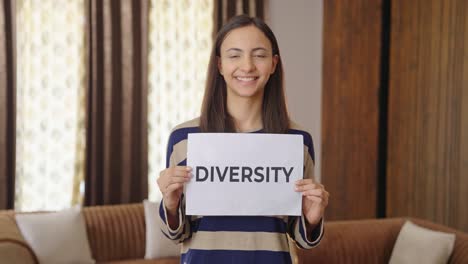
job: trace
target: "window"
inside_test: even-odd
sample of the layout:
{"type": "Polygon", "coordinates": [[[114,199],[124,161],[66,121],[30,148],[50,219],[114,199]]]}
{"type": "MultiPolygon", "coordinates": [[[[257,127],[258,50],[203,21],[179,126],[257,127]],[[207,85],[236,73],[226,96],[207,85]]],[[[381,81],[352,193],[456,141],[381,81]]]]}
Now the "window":
{"type": "Polygon", "coordinates": [[[85,134],[85,35],[85,0],[64,1],[44,0],[18,0],[16,9],[17,45],[17,135],[15,209],[23,211],[44,210],[57,210],[68,207],[73,203],[79,202],[79,184],[83,177],[85,134]]]}
{"type": "Polygon", "coordinates": [[[199,115],[204,88],[208,63],[212,42],[213,18],[213,0],[199,0],[195,1],[185,0],[172,1],[168,0],[152,0],[150,13],[149,90],[148,114],[149,118],[149,200],[158,200],[161,196],[156,181],[160,171],[165,168],[166,150],[167,142],[171,129],[178,124],[194,118],[199,115]]]}
{"type": "MultiPolygon", "coordinates": [[[[17,121],[16,186],[15,209],[22,211],[49,210],[59,210],[81,202],[83,188],[80,189],[84,174],[86,119],[85,121],[86,101],[86,5],[86,0],[57,1],[53,0],[18,0],[16,7],[17,43],[17,121]]],[[[165,167],[166,146],[170,131],[175,125],[198,116],[204,89],[206,71],[212,43],[213,17],[213,0],[189,0],[151,0],[149,42],[149,110],[149,168],[150,200],[157,200],[161,195],[155,183],[160,171],[165,167]]]]}

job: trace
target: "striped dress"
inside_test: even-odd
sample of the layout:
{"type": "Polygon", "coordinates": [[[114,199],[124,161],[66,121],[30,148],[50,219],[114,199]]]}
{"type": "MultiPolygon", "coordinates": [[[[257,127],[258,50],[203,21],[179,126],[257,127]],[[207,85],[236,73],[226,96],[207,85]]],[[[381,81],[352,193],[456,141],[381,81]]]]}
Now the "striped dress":
{"type": "MultiPolygon", "coordinates": [[[[166,221],[167,217],[163,199],[159,211],[159,222],[162,232],[170,239],[177,243],[182,243],[181,252],[181,263],[197,264],[202,263],[266,263],[270,264],[279,263],[292,263],[287,235],[293,239],[298,247],[308,249],[318,245],[323,235],[323,219],[314,230],[306,230],[305,220],[304,216],[187,216],[184,211],[185,207],[185,200],[183,197],[179,210],[179,228],[171,229],[166,221]],[[305,234],[310,233],[310,241],[305,234]]],[[[186,166],[187,144],[188,133],[200,133],[198,118],[179,125],[172,131],[168,142],[166,167],[186,166]]],[[[312,139],[309,133],[299,128],[294,123],[287,133],[303,135],[304,141],[304,178],[313,178],[314,162],[314,153],[312,139]]],[[[252,133],[261,133],[260,130],[252,133]]]]}

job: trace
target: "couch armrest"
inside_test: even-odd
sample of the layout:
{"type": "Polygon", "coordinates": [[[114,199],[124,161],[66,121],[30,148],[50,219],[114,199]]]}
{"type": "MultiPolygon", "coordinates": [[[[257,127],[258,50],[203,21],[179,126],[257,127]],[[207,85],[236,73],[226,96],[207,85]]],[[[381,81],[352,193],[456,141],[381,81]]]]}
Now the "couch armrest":
{"type": "Polygon", "coordinates": [[[399,218],[397,219],[377,219],[344,221],[337,221],[325,222],[325,231],[324,236],[320,244],[315,248],[308,250],[297,249],[298,263],[388,263],[392,250],[400,229],[405,219],[399,218]]]}
{"type": "Polygon", "coordinates": [[[37,264],[38,262],[37,258],[32,250],[25,241],[16,224],[13,213],[0,213],[0,260],[2,260],[2,263],[21,264],[37,264]]]}

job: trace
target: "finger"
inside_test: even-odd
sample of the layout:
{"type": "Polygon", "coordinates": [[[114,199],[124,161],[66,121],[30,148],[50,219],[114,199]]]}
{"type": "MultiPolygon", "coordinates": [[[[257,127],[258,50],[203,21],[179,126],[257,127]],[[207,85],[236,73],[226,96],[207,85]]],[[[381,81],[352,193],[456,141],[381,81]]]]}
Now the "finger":
{"type": "Polygon", "coordinates": [[[315,183],[313,179],[302,179],[298,180],[294,183],[297,185],[304,185],[308,184],[315,183]]]}
{"type": "Polygon", "coordinates": [[[183,166],[174,166],[176,167],[172,167],[162,170],[160,173],[160,177],[168,174],[172,174],[181,172],[185,172],[185,173],[193,171],[191,167],[183,166]]]}
{"type": "Polygon", "coordinates": [[[302,194],[304,196],[314,196],[323,198],[325,197],[325,193],[320,189],[309,189],[311,190],[303,191],[302,194]]]}
{"type": "Polygon", "coordinates": [[[157,183],[160,188],[164,188],[169,184],[172,182],[182,182],[186,180],[190,180],[192,176],[191,177],[191,173],[185,174],[175,175],[170,172],[166,174],[162,176],[161,176],[157,179],[157,183]]]}
{"type": "Polygon", "coordinates": [[[175,183],[184,183],[190,181],[191,178],[189,177],[171,177],[169,180],[167,185],[175,183]]]}
{"type": "Polygon", "coordinates": [[[177,170],[190,171],[192,171],[192,168],[188,166],[173,166],[175,167],[171,167],[177,170]]]}
{"type": "Polygon", "coordinates": [[[304,198],[310,201],[312,201],[322,205],[324,207],[326,207],[328,204],[328,199],[324,197],[319,197],[311,195],[307,196],[304,196],[304,198]]]}
{"type": "Polygon", "coordinates": [[[165,190],[165,194],[169,194],[177,190],[182,188],[185,185],[182,183],[173,183],[169,185],[168,185],[165,190]]]}
{"type": "Polygon", "coordinates": [[[320,204],[323,204],[324,200],[320,197],[314,196],[303,196],[308,200],[313,201],[320,204]]]}
{"type": "Polygon", "coordinates": [[[177,170],[175,171],[173,171],[169,173],[169,177],[191,177],[192,173],[187,171],[177,170]]]}
{"type": "Polygon", "coordinates": [[[312,184],[302,185],[297,185],[295,186],[295,190],[300,192],[309,190],[314,189],[321,189],[320,186],[314,183],[310,183],[312,184]]]}
{"type": "Polygon", "coordinates": [[[191,174],[191,171],[187,171],[186,169],[182,169],[186,167],[172,167],[161,172],[160,177],[164,178],[176,176],[181,177],[186,177],[186,176],[191,174]]]}

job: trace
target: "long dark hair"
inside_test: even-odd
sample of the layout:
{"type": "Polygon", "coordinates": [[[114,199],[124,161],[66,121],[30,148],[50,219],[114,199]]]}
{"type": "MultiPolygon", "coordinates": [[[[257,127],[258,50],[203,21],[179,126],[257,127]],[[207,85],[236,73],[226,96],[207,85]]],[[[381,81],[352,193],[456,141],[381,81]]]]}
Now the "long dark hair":
{"type": "Polygon", "coordinates": [[[202,106],[200,120],[200,128],[202,132],[236,132],[233,117],[227,112],[227,94],[225,81],[218,68],[218,59],[220,56],[220,47],[226,36],[229,32],[235,29],[252,25],[261,30],[270,41],[272,48],[273,56],[278,55],[278,60],[275,71],[270,77],[264,89],[262,112],[263,131],[267,133],[285,133],[289,127],[289,118],[285,100],[283,80],[283,69],[278,44],[273,32],[261,19],[247,16],[248,15],[240,15],[234,17],[226,24],[221,28],[216,37],[211,54],[208,69],[206,85],[202,106]]]}

